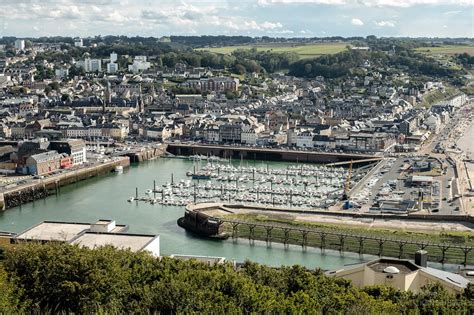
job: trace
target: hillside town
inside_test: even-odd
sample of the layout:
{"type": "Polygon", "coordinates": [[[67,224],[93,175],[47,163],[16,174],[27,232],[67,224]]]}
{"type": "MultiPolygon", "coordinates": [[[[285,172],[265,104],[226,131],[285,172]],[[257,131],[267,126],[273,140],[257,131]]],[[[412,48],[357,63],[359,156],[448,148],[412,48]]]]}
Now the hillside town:
{"type": "Polygon", "coordinates": [[[474,314],[474,39],[472,35],[472,2],[445,0],[391,1],[371,0],[255,0],[235,2],[218,0],[140,1],[29,0],[0,2],[0,165],[0,315],[29,313],[230,314],[270,313],[351,314],[474,314]]]}
{"type": "MultiPolygon", "coordinates": [[[[108,58],[91,58],[87,52],[78,60],[72,58],[70,62],[52,61],[48,54],[60,52],[67,55],[69,49],[83,49],[83,39],[76,38],[73,44],[40,42],[25,44],[25,40],[17,39],[0,62],[1,104],[0,125],[2,173],[13,176],[2,177],[3,188],[13,188],[29,183],[30,176],[40,178],[116,160],[128,153],[157,148],[162,144],[181,144],[241,147],[294,151],[377,156],[382,157],[426,153],[438,154],[438,158],[426,156],[413,160],[389,162],[366,187],[355,187],[349,204],[345,208],[403,213],[423,210],[426,205],[429,212],[462,213],[470,207],[456,200],[468,186],[455,182],[452,189],[453,174],[459,174],[456,163],[441,155],[457,148],[438,139],[445,127],[459,122],[459,109],[468,102],[468,96],[435,77],[425,80],[395,68],[372,65],[368,59],[361,63],[356,74],[336,79],[320,76],[305,78],[288,75],[281,72],[249,72],[239,75],[227,69],[191,66],[182,62],[167,66],[152,56],[121,56],[113,51],[108,58]],[[422,181],[425,194],[432,196],[424,202],[413,194],[420,194],[419,189],[406,188],[403,196],[397,195],[397,180],[405,182],[407,187],[418,187],[417,181],[422,181]],[[438,98],[427,102],[434,94],[438,98]],[[130,61],[123,66],[123,59],[130,61]]],[[[354,47],[355,51],[364,51],[363,47],[354,47]]],[[[343,207],[336,203],[336,209],[343,207]]]]}
{"type": "MultiPolygon", "coordinates": [[[[452,95],[442,82],[424,81],[421,88],[412,87],[410,75],[373,67],[367,62],[363,63],[364,74],[352,76],[338,82],[320,76],[313,79],[305,79],[288,76],[281,73],[267,74],[250,73],[240,78],[231,75],[224,69],[193,67],[178,62],[174,68],[161,67],[147,60],[147,56],[134,56],[126,69],[118,68],[116,53],[111,53],[109,59],[92,59],[87,57],[64,64],[39,59],[34,55],[45,51],[59,49],[57,44],[36,44],[26,50],[24,40],[16,40],[15,45],[17,55],[0,60],[1,107],[0,136],[4,139],[24,140],[37,138],[60,139],[83,139],[89,141],[193,141],[207,143],[270,147],[283,147],[301,150],[367,152],[383,152],[393,147],[397,151],[416,151],[430,135],[437,133],[459,107],[466,103],[466,95],[462,93],[452,95]],[[430,93],[440,93],[448,95],[445,99],[429,107],[422,106],[424,96],[430,93]],[[38,69],[55,73],[53,78],[39,79],[38,69]],[[82,70],[83,75],[69,75],[70,67],[82,70]]],[[[74,45],[82,45],[79,39],[74,45]]]]}

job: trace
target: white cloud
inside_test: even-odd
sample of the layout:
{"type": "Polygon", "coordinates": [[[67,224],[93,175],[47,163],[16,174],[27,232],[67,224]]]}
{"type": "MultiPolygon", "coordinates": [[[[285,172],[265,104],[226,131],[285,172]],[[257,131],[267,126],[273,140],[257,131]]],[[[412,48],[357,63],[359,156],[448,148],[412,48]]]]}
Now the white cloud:
{"type": "Polygon", "coordinates": [[[448,11],[443,13],[443,15],[448,16],[452,16],[456,15],[460,13],[462,13],[462,11],[460,10],[456,10],[454,11],[448,11]]]}
{"type": "Polygon", "coordinates": [[[351,24],[357,26],[363,26],[364,24],[364,22],[360,19],[356,18],[352,18],[351,20],[351,24]]]}
{"type": "Polygon", "coordinates": [[[221,32],[226,29],[234,31],[253,31],[268,32],[281,29],[284,25],[279,22],[265,21],[261,22],[251,19],[235,15],[227,16],[225,11],[220,9],[216,6],[212,5],[202,6],[194,6],[188,3],[183,2],[179,5],[177,5],[155,10],[146,9],[141,11],[141,18],[150,22],[164,26],[171,27],[184,27],[187,31],[191,31],[203,25],[211,25],[217,27],[221,32]]]}
{"type": "Polygon", "coordinates": [[[345,0],[258,0],[258,4],[262,6],[266,6],[274,4],[308,4],[306,3],[313,4],[336,5],[342,5],[347,3],[347,1],[345,0]]]}
{"type": "Polygon", "coordinates": [[[272,29],[282,28],[283,25],[280,22],[274,23],[266,21],[258,25],[263,29],[267,29],[274,30],[272,29]]]}
{"type": "Polygon", "coordinates": [[[472,19],[467,12],[473,4],[474,0],[41,0],[0,0],[0,28],[4,35],[26,36],[31,35],[78,35],[114,34],[154,36],[174,34],[179,35],[194,34],[218,34],[258,36],[276,34],[296,34],[304,36],[314,35],[323,36],[337,35],[348,36],[359,35],[360,30],[372,29],[377,36],[386,31],[394,35],[433,36],[447,35],[459,37],[472,35],[472,19]],[[308,8],[288,8],[293,4],[315,5],[308,8]],[[432,21],[441,17],[440,24],[434,25],[432,21]],[[35,33],[32,25],[36,25],[41,29],[35,33]],[[405,14],[408,6],[414,14],[405,14]],[[415,15],[423,16],[423,19],[414,19],[415,15]],[[261,7],[270,7],[270,10],[262,10],[261,7]],[[445,23],[450,28],[442,28],[445,23]]]}
{"type": "Polygon", "coordinates": [[[391,20],[387,20],[387,21],[382,20],[380,21],[374,21],[374,23],[376,26],[383,27],[395,27],[396,23],[396,22],[391,20]]]}
{"type": "Polygon", "coordinates": [[[474,1],[470,0],[258,0],[258,4],[262,6],[266,6],[274,4],[313,4],[336,5],[352,5],[357,6],[380,7],[409,7],[417,5],[451,5],[470,6],[474,6],[474,1]]]}

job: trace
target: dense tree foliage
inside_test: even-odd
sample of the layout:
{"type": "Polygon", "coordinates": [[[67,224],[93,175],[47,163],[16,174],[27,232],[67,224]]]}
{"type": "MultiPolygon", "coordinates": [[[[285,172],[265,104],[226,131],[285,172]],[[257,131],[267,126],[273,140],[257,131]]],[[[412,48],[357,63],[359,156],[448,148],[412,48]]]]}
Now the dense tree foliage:
{"type": "Polygon", "coordinates": [[[338,78],[343,77],[363,67],[366,62],[371,65],[381,69],[392,68],[397,69],[411,74],[432,76],[439,77],[454,77],[456,70],[446,68],[441,66],[433,59],[417,53],[401,44],[396,46],[378,40],[376,47],[372,47],[371,51],[351,50],[347,50],[336,54],[321,56],[317,58],[301,60],[290,65],[290,74],[297,76],[312,77],[320,75],[329,78],[338,78]]]}
{"type": "Polygon", "coordinates": [[[463,53],[456,56],[457,61],[465,66],[472,67],[474,66],[474,57],[467,53],[463,53]]]}
{"type": "MultiPolygon", "coordinates": [[[[291,75],[303,77],[314,77],[320,75],[330,79],[341,78],[351,74],[363,74],[363,64],[367,61],[382,72],[392,69],[419,76],[442,77],[453,81],[457,76],[458,70],[440,65],[436,60],[413,50],[414,48],[422,46],[423,42],[410,39],[398,39],[392,38],[378,39],[374,36],[340,39],[334,37],[330,40],[342,40],[355,46],[370,46],[370,51],[348,49],[337,54],[325,55],[312,59],[305,59],[299,60],[297,53],[265,51],[254,49],[237,49],[230,54],[222,54],[205,51],[194,50],[190,47],[205,46],[213,41],[222,45],[277,41],[282,42],[290,39],[261,38],[257,39],[243,36],[175,36],[171,38],[171,42],[162,42],[152,37],[98,36],[84,40],[86,47],[64,46],[62,51],[48,51],[37,55],[35,61],[39,62],[43,59],[58,63],[70,63],[72,59],[79,60],[86,57],[107,59],[112,51],[119,55],[119,63],[120,69],[124,69],[132,60],[133,56],[146,55],[155,66],[162,66],[173,67],[180,62],[195,67],[210,67],[216,69],[226,69],[239,74],[254,72],[264,72],[271,73],[288,69],[291,75]]],[[[472,65],[472,57],[466,54],[456,56],[459,63],[467,66],[472,65]]],[[[47,78],[51,75],[40,71],[40,76],[47,78]]],[[[62,38],[53,38],[53,43],[62,38]]],[[[309,39],[300,39],[302,43],[309,39]]],[[[8,49],[5,54],[10,54],[8,49]]]]}
{"type": "Polygon", "coordinates": [[[466,313],[474,311],[472,287],[464,295],[452,296],[439,286],[433,286],[418,294],[407,293],[384,287],[369,287],[362,290],[352,286],[349,281],[326,277],[321,270],[308,270],[300,266],[286,267],[276,269],[248,262],[237,271],[230,265],[211,266],[193,261],[183,261],[166,258],[156,259],[145,253],[134,253],[107,247],[92,250],[64,244],[23,244],[7,251],[0,275],[0,313],[21,313],[24,309],[31,312],[116,313],[193,313],[302,313],[392,314],[401,313],[417,314],[466,313]]]}
{"type": "Polygon", "coordinates": [[[193,47],[198,47],[213,46],[217,45],[221,46],[234,45],[239,45],[246,44],[254,42],[254,38],[247,36],[226,36],[221,35],[217,36],[170,36],[171,41],[179,43],[193,47]]]}

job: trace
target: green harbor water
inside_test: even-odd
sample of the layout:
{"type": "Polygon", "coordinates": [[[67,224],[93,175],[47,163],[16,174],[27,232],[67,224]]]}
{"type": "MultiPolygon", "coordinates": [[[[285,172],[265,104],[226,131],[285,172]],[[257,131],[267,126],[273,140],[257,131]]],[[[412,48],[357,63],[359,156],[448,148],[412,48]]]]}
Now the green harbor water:
{"type": "MultiPolygon", "coordinates": [[[[126,168],[123,174],[110,174],[63,187],[58,195],[10,209],[0,214],[0,231],[20,232],[44,220],[76,222],[93,222],[99,219],[113,219],[119,224],[129,224],[129,232],[156,234],[160,234],[162,255],[181,254],[219,256],[242,263],[246,259],[273,266],[299,264],[311,268],[331,269],[372,259],[374,257],[367,255],[361,256],[354,253],[340,253],[336,251],[326,250],[322,253],[318,248],[308,248],[304,250],[299,246],[290,246],[286,249],[282,244],[272,243],[270,247],[263,242],[250,243],[245,239],[219,241],[199,238],[179,228],[175,221],[184,214],[184,207],[164,206],[157,204],[153,205],[146,203],[127,202],[127,199],[135,194],[135,187],[138,187],[140,196],[153,186],[154,179],[158,186],[170,181],[172,172],[175,180],[185,179],[185,173],[193,168],[193,161],[178,159],[157,159],[126,168]]],[[[269,167],[284,167],[289,164],[271,162],[269,167]]],[[[257,165],[267,165],[256,161],[257,165]]]]}

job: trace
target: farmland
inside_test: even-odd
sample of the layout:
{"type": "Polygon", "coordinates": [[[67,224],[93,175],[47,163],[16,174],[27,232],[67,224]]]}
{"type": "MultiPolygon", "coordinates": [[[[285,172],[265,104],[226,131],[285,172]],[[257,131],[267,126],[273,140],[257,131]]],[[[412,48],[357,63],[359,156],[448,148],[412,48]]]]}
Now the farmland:
{"type": "Polygon", "coordinates": [[[431,55],[453,55],[458,54],[467,53],[471,55],[474,55],[474,45],[438,45],[440,46],[426,47],[421,47],[416,49],[416,51],[423,53],[425,53],[431,55]]]}
{"type": "Polygon", "coordinates": [[[318,57],[319,56],[329,54],[334,54],[342,51],[347,47],[347,43],[338,42],[336,43],[326,43],[304,44],[281,43],[263,44],[255,44],[234,46],[230,46],[207,48],[201,48],[197,50],[204,50],[216,53],[225,54],[229,54],[238,49],[250,49],[255,48],[259,51],[269,51],[281,53],[284,52],[292,52],[297,54],[301,59],[318,57]]]}

